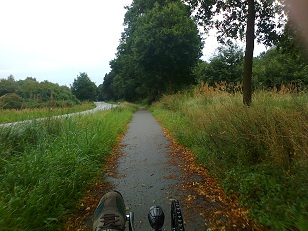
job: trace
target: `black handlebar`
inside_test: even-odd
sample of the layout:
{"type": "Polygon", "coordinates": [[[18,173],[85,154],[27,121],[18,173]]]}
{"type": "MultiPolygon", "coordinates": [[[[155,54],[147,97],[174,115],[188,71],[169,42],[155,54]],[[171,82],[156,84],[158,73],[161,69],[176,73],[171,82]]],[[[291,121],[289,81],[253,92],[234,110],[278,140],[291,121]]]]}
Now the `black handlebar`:
{"type": "MultiPolygon", "coordinates": [[[[172,200],[171,207],[171,230],[174,231],[185,231],[184,226],[184,222],[182,214],[180,205],[178,200],[172,200]]],[[[165,215],[162,208],[159,206],[155,205],[150,208],[150,210],[148,214],[148,219],[151,226],[154,230],[155,231],[161,231],[164,223],[165,215]]],[[[129,224],[129,231],[135,231],[134,226],[134,213],[130,211],[128,216],[127,214],[127,220],[129,224]]]]}

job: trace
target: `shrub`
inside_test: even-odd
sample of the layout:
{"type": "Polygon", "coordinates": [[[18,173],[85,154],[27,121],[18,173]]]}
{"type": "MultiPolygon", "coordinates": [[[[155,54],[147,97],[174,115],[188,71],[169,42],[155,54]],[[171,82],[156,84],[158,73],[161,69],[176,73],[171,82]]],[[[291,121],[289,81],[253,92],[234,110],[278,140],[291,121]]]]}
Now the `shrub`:
{"type": "Polygon", "coordinates": [[[20,96],[15,93],[9,93],[0,97],[0,107],[3,109],[21,109],[23,101],[23,100],[20,96]]]}

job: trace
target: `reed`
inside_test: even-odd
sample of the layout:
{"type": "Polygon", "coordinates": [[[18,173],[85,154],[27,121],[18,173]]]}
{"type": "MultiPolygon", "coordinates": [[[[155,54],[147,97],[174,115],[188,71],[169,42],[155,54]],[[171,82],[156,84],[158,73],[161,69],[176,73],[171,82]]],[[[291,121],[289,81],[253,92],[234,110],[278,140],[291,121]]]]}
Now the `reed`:
{"type": "Polygon", "coordinates": [[[184,145],[196,154],[199,162],[207,167],[211,173],[220,179],[222,185],[227,192],[238,194],[241,203],[249,207],[251,217],[264,226],[277,230],[301,229],[307,225],[308,215],[307,206],[308,198],[307,194],[308,188],[307,180],[308,170],[308,94],[297,89],[293,86],[283,86],[281,91],[274,89],[270,91],[256,91],[253,96],[253,105],[249,107],[243,105],[240,84],[230,86],[225,83],[220,83],[212,87],[206,84],[202,84],[193,91],[164,97],[152,107],[153,113],[172,134],[184,145]]]}

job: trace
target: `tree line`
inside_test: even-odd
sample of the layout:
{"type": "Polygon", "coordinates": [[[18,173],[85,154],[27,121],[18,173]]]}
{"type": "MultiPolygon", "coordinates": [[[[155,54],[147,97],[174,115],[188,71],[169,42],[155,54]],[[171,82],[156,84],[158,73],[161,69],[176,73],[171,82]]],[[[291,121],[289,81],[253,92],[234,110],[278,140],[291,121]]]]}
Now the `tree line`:
{"type": "Polygon", "coordinates": [[[42,82],[38,82],[35,78],[28,77],[24,80],[18,80],[17,82],[11,74],[10,76],[4,79],[0,79],[0,109],[16,109],[27,108],[48,107],[71,106],[81,102],[73,95],[71,89],[66,86],[61,86],[57,84],[50,82],[46,80],[42,82]]]}
{"type": "Polygon", "coordinates": [[[290,16],[290,1],[281,0],[277,1],[259,0],[204,1],[196,0],[134,0],[131,5],[127,6],[124,21],[125,29],[122,34],[115,58],[110,61],[111,71],[105,75],[103,83],[97,87],[85,72],[79,74],[70,88],[47,82],[38,83],[35,78],[28,78],[22,81],[15,81],[13,76],[0,80],[0,86],[1,108],[10,107],[5,100],[18,101],[18,107],[30,107],[49,104],[53,102],[71,104],[86,100],[90,101],[99,100],[123,100],[132,101],[145,100],[149,102],[159,99],[162,95],[175,93],[200,82],[206,82],[212,86],[218,81],[235,82],[242,82],[243,103],[250,106],[252,90],[258,88],[272,88],[283,83],[293,83],[304,88],[308,83],[308,53],[305,47],[305,39],[297,24],[290,16]],[[218,49],[215,55],[208,61],[201,60],[203,44],[198,26],[202,26],[206,34],[211,28],[216,28],[219,41],[222,45],[218,49]],[[257,57],[252,57],[255,40],[272,48],[257,57]],[[244,40],[246,45],[244,50],[237,45],[238,40],[244,40]]]}
{"type": "MultiPolygon", "coordinates": [[[[277,47],[273,47],[266,52],[262,52],[258,57],[253,58],[252,85],[252,89],[269,89],[278,88],[283,84],[292,84],[300,89],[305,89],[308,85],[308,63],[303,51],[302,53],[299,49],[296,53],[290,51],[289,53],[277,47]]],[[[192,70],[192,71],[198,82],[206,82],[212,86],[219,82],[234,83],[238,83],[242,82],[242,76],[244,65],[244,51],[238,45],[229,43],[228,45],[219,47],[216,54],[207,61],[200,60],[196,66],[192,70]]]]}
{"type": "Polygon", "coordinates": [[[272,87],[279,84],[290,82],[307,85],[307,60],[303,45],[300,39],[300,32],[295,22],[291,20],[289,8],[292,3],[282,0],[276,1],[260,0],[240,1],[236,0],[226,1],[219,0],[213,1],[187,0],[183,2],[179,0],[134,0],[132,4],[126,7],[124,22],[126,27],[117,50],[116,58],[110,62],[111,71],[105,76],[103,85],[99,86],[100,97],[104,99],[123,99],[132,101],[147,98],[149,102],[158,99],[161,95],[173,93],[204,80],[212,84],[218,81],[236,82],[240,81],[242,85],[244,104],[251,105],[252,90],[257,87],[272,87]],[[202,45],[197,25],[202,25],[206,33],[214,27],[217,31],[218,39],[222,46],[218,49],[218,53],[207,62],[200,60],[202,45]],[[253,53],[255,40],[272,48],[258,57],[253,59],[253,53]],[[246,44],[244,51],[236,46],[232,41],[244,40],[246,44]]]}
{"type": "Polygon", "coordinates": [[[79,104],[83,101],[93,101],[97,100],[98,94],[98,89],[94,82],[93,83],[87,74],[88,73],[82,72],[74,80],[70,88],[66,86],[61,86],[58,84],[47,81],[39,82],[34,77],[28,77],[24,80],[20,80],[16,81],[12,75],[6,78],[0,79],[0,109],[17,109],[28,108],[51,107],[70,107],[74,105],[79,104]]]}
{"type": "Polygon", "coordinates": [[[147,0],[134,0],[130,6],[126,7],[127,11],[124,20],[125,30],[122,34],[121,40],[117,50],[116,58],[110,62],[111,71],[105,77],[102,88],[103,98],[110,99],[123,99],[131,101],[147,98],[150,102],[157,99],[163,94],[168,94],[173,93],[194,82],[194,78],[191,72],[191,68],[195,65],[201,56],[202,42],[197,26],[190,16],[190,7],[178,0],[161,0],[157,1],[147,0]]]}

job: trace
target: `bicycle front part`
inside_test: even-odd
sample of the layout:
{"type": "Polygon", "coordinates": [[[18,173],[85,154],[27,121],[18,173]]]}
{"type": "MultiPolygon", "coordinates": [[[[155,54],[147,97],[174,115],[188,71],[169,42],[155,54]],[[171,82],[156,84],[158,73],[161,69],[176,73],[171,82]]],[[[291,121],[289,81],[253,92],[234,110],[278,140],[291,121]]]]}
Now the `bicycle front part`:
{"type": "Polygon", "coordinates": [[[154,230],[155,231],[159,231],[163,230],[161,229],[164,223],[165,216],[162,208],[159,206],[158,206],[155,205],[151,207],[149,212],[148,215],[148,219],[151,226],[154,230]]]}

